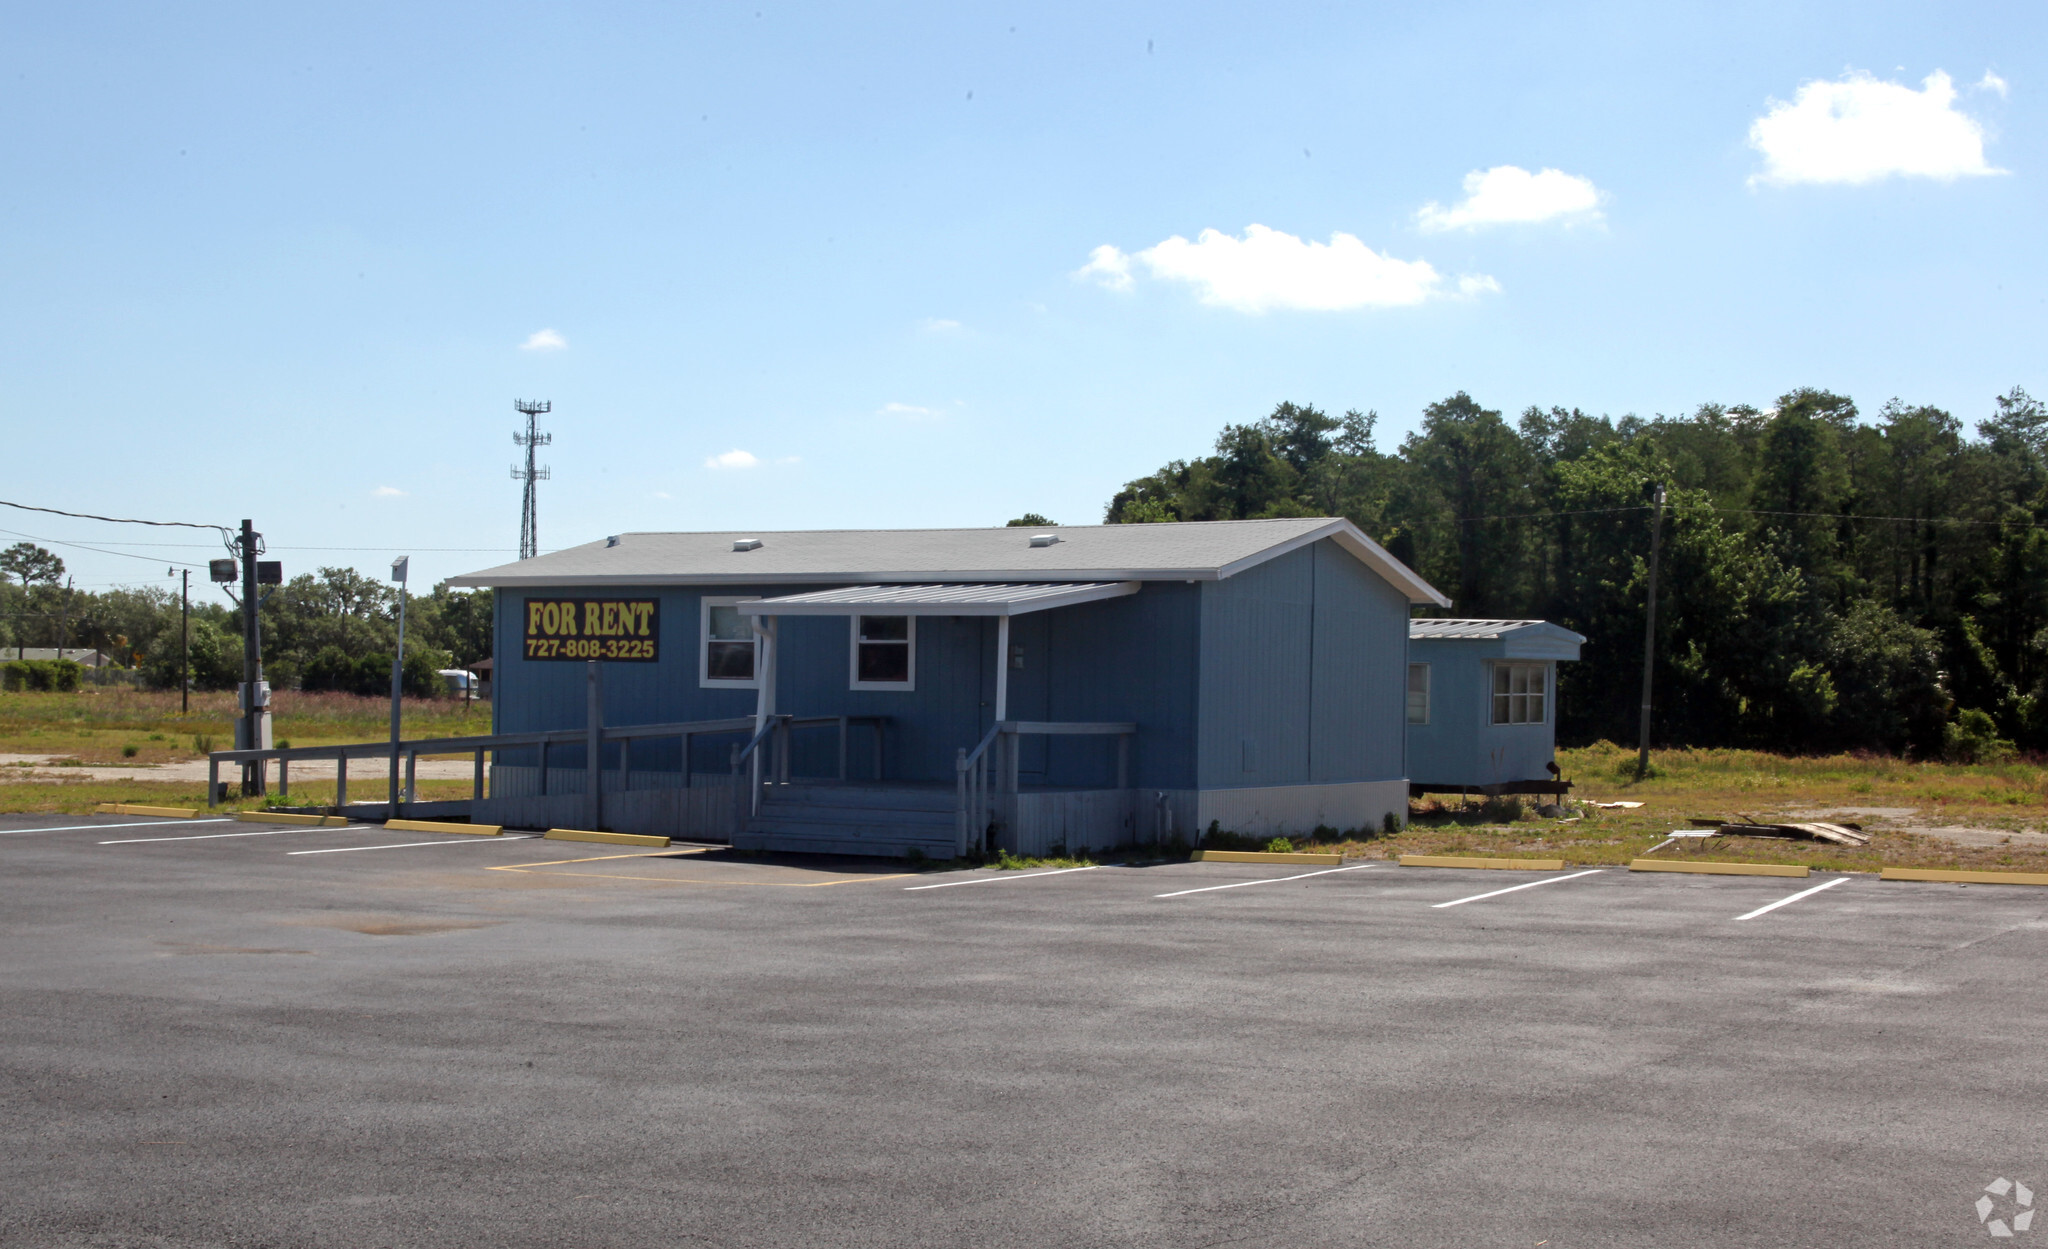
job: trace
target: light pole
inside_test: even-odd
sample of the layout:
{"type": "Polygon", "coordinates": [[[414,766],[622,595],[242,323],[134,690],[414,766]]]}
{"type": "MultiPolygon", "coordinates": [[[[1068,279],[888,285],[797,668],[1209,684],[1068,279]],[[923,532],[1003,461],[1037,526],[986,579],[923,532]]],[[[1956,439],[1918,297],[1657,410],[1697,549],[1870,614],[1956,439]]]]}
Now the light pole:
{"type": "Polygon", "coordinates": [[[179,677],[181,693],[181,714],[189,714],[189,590],[190,568],[184,569],[167,569],[167,575],[177,575],[182,578],[181,593],[181,639],[179,677]]]}
{"type": "Polygon", "coordinates": [[[399,818],[400,786],[399,772],[404,633],[409,557],[400,557],[392,563],[391,577],[399,586],[397,645],[394,653],[391,683],[390,750],[389,804],[386,818],[399,818]]]}
{"type": "Polygon", "coordinates": [[[1647,571],[1646,612],[1639,727],[1638,781],[1648,776],[1652,707],[1652,679],[1654,670],[1656,603],[1662,525],[1667,496],[1665,486],[1659,484],[1654,487],[1653,499],[1654,505],[1651,548],[1647,571]]]}

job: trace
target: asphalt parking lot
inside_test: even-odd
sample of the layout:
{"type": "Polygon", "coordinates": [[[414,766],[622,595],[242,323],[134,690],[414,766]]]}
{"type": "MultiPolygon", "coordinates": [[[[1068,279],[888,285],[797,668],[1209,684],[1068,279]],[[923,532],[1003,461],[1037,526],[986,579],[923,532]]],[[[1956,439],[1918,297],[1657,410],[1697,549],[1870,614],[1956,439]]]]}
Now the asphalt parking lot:
{"type": "Polygon", "coordinates": [[[2026,1211],[2012,1184],[1974,1206],[1994,1180],[2018,1181],[2048,1205],[2048,890],[1847,880],[1460,871],[1371,865],[1334,871],[1202,862],[1047,873],[914,874],[885,863],[746,860],[551,842],[103,817],[0,817],[1,1244],[9,1246],[1326,1246],[1967,1245],[2026,1211]]]}

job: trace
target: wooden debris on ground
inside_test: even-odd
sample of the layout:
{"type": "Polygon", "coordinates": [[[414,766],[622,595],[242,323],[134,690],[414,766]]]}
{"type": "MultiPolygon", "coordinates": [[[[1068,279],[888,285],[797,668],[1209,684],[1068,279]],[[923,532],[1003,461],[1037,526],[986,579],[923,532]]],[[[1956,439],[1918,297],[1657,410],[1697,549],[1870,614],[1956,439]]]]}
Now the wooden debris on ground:
{"type": "Polygon", "coordinates": [[[1741,836],[1797,840],[1820,841],[1847,846],[1868,846],[1872,836],[1863,832],[1860,824],[1845,822],[1768,822],[1744,813],[1737,813],[1741,819],[1732,821],[1719,817],[1687,816],[1691,824],[1712,826],[1717,835],[1741,836]]]}

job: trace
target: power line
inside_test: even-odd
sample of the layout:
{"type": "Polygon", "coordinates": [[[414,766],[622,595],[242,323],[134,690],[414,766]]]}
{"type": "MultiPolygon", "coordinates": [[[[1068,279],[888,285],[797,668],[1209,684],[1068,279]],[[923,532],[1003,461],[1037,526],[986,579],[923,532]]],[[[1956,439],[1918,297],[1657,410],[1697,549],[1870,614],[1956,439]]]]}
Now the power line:
{"type": "Polygon", "coordinates": [[[0,506],[77,518],[89,519],[111,523],[136,524],[160,527],[180,527],[216,530],[225,536],[231,532],[228,527],[210,524],[201,524],[185,522],[170,522],[125,518],[116,518],[91,514],[79,513],[0,500],[0,506]]]}
{"type": "Polygon", "coordinates": [[[446,553],[507,553],[515,548],[426,548],[414,546],[389,546],[375,547],[353,546],[279,546],[268,549],[279,551],[327,551],[348,552],[353,551],[376,552],[389,552],[400,551],[446,553]]]}
{"type": "MultiPolygon", "coordinates": [[[[120,557],[145,560],[155,563],[164,562],[164,556],[146,555],[107,549],[82,543],[48,538],[16,531],[0,529],[0,533],[37,542],[46,542],[60,546],[120,557]]],[[[168,561],[181,567],[198,568],[205,565],[187,563],[173,558],[168,561]]]]}
{"type": "Polygon", "coordinates": [[[1799,517],[1838,520],[1868,520],[1907,523],[1920,523],[2033,528],[2048,527],[2041,522],[2013,520],[1979,520],[1945,517],[1905,517],[1850,513],[1822,513],[1717,508],[1713,511],[1732,514],[1799,517]]]}
{"type": "Polygon", "coordinates": [[[1645,505],[1623,507],[1522,513],[1480,517],[1458,517],[1411,522],[1413,527],[1429,525],[1483,523],[1530,519],[1545,519],[1563,517],[1645,511],[1650,509],[1645,505]]]}
{"type": "MultiPolygon", "coordinates": [[[[1776,516],[1836,520],[1876,521],[1917,524],[1921,523],[2023,528],[2048,528],[2048,523],[2022,520],[1987,520],[1947,517],[1909,517],[1851,513],[1826,513],[1710,507],[1706,510],[1718,515],[1776,516]]],[[[1547,511],[1476,517],[1460,517],[1418,520],[1406,523],[1408,528],[1524,520],[1536,520],[1578,516],[1642,512],[1651,510],[1646,504],[1622,507],[1560,511],[1547,511]]]]}
{"type": "MultiPolygon", "coordinates": [[[[266,543],[266,551],[357,551],[376,552],[399,551],[421,551],[445,553],[509,553],[514,548],[423,548],[415,546],[398,547],[338,546],[270,546],[266,543]]],[[[211,544],[156,543],[104,540],[108,546],[144,547],[155,549],[211,549],[211,544]]],[[[79,545],[78,541],[42,538],[36,540],[79,545]]],[[[25,534],[20,536],[33,537],[25,534]]]]}

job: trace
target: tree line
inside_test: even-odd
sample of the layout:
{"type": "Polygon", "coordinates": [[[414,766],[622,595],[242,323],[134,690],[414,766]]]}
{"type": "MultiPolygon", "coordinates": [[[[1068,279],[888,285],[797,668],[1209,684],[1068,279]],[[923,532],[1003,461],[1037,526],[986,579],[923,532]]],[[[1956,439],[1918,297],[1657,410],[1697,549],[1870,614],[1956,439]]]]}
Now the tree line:
{"type": "Polygon", "coordinates": [[[1574,409],[1529,407],[1512,421],[1461,392],[1425,408],[1420,426],[1389,453],[1375,445],[1376,414],[1282,403],[1263,419],[1224,427],[1210,456],[1174,461],[1120,489],[1107,506],[1108,523],[1325,515],[1347,517],[1454,599],[1448,615],[1552,619],[1587,636],[1581,662],[1559,665],[1561,741],[1634,740],[1654,488],[1667,487],[1656,639],[1656,739],[1660,745],[1749,746],[1785,751],[1864,749],[1930,755],[1965,740],[2048,750],[2048,408],[2018,388],[1996,399],[1971,432],[1950,412],[1893,400],[1867,418],[1846,395],[1799,388],[1767,408],[1705,404],[1687,416],[1611,419],[1574,409]]]}
{"type": "MultiPolygon", "coordinates": [[[[160,586],[121,587],[99,592],[74,590],[64,583],[64,561],[32,543],[17,543],[0,554],[0,659],[12,658],[20,647],[73,647],[100,650],[156,688],[176,688],[180,662],[180,592],[160,586]]],[[[276,688],[343,691],[371,695],[388,694],[397,627],[397,588],[347,568],[325,567],[270,589],[259,609],[266,679],[276,688]]],[[[451,590],[444,584],[407,600],[404,686],[409,695],[427,697],[444,692],[436,671],[470,664],[492,655],[492,592],[451,590]]],[[[242,678],[242,616],[240,607],[199,601],[191,606],[189,633],[190,677],[196,690],[232,689],[242,678]]]]}

